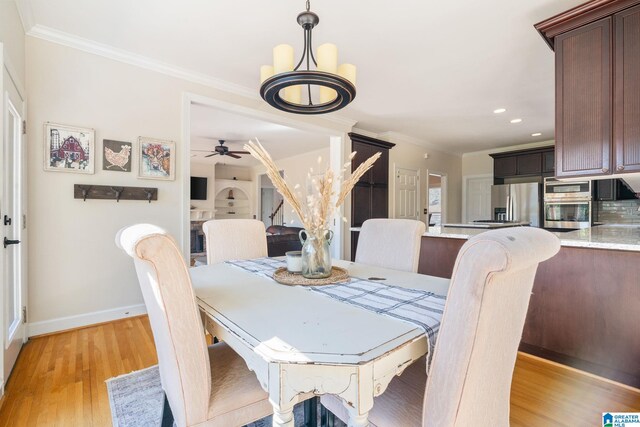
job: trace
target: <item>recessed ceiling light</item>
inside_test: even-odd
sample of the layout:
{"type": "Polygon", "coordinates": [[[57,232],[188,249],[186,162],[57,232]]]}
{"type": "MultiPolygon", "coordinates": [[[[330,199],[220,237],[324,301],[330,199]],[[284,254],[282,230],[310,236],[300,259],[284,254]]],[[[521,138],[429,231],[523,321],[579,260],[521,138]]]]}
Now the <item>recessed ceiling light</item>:
{"type": "Polygon", "coordinates": [[[513,124],[514,124],[522,122],[522,119],[520,118],[515,118],[517,119],[513,119],[509,122],[513,124]]]}
{"type": "Polygon", "coordinates": [[[538,133],[540,132],[536,133],[532,133],[531,136],[533,137],[537,137],[542,135],[542,133],[538,133]]]}
{"type": "Polygon", "coordinates": [[[498,114],[503,113],[507,111],[505,108],[499,108],[495,110],[494,109],[493,113],[498,114]]]}

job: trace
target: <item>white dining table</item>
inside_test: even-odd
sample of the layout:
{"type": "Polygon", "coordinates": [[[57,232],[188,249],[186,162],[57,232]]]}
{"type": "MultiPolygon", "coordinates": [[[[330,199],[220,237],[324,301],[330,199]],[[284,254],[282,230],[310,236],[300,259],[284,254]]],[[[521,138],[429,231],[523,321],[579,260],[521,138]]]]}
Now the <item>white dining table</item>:
{"type": "MultiPolygon", "coordinates": [[[[273,426],[293,427],[293,405],[310,395],[334,394],[341,398],[349,414],[348,426],[368,426],[368,412],[372,409],[375,397],[383,393],[394,376],[401,374],[406,367],[428,352],[428,343],[424,330],[416,325],[342,302],[300,286],[286,286],[267,278],[225,263],[190,268],[190,274],[200,309],[205,315],[205,326],[209,332],[232,347],[246,362],[248,368],[254,371],[262,387],[268,394],[274,409],[273,426]]],[[[335,260],[334,265],[346,268],[352,277],[369,278],[384,278],[384,283],[446,295],[450,281],[446,279],[335,260]]]]}

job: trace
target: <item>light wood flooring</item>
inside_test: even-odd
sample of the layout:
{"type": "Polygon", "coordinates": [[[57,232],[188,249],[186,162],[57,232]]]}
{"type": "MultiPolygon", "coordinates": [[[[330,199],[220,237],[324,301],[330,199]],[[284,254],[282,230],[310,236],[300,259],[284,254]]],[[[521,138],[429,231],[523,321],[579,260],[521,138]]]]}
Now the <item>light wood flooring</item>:
{"type": "MultiPolygon", "coordinates": [[[[104,381],[109,378],[157,364],[151,329],[145,316],[121,320],[78,330],[31,339],[24,347],[7,385],[0,412],[0,426],[111,426],[111,419],[107,393],[104,381]]],[[[640,391],[624,387],[520,353],[515,370],[511,399],[511,425],[524,427],[551,426],[601,426],[601,413],[605,411],[640,412],[640,391]]]]}

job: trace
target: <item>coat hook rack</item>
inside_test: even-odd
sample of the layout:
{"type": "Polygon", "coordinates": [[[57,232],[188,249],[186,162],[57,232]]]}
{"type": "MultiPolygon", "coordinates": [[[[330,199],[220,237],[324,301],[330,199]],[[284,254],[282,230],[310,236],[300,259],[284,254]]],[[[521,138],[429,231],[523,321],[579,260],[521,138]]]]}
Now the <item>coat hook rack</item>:
{"type": "Polygon", "coordinates": [[[138,200],[151,202],[152,201],[157,201],[158,197],[158,188],[99,185],[74,184],[74,198],[86,201],[87,199],[110,200],[116,200],[117,203],[121,200],[138,200]]]}

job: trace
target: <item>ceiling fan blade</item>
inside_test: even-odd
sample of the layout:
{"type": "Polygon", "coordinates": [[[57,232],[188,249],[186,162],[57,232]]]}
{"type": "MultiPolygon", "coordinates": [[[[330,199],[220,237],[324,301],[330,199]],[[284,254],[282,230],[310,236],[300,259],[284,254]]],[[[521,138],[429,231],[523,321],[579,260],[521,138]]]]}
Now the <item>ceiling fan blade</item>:
{"type": "Polygon", "coordinates": [[[233,158],[240,159],[241,157],[237,155],[233,154],[232,154],[229,152],[228,151],[226,155],[233,158]]]}
{"type": "Polygon", "coordinates": [[[227,154],[250,154],[249,152],[245,151],[228,151],[227,154]]]}
{"type": "Polygon", "coordinates": [[[207,152],[211,153],[213,151],[211,150],[202,150],[192,149],[189,151],[198,152],[207,152]]]}
{"type": "Polygon", "coordinates": [[[210,157],[217,155],[219,154],[216,152],[213,153],[209,155],[203,157],[207,158],[210,157]]]}

